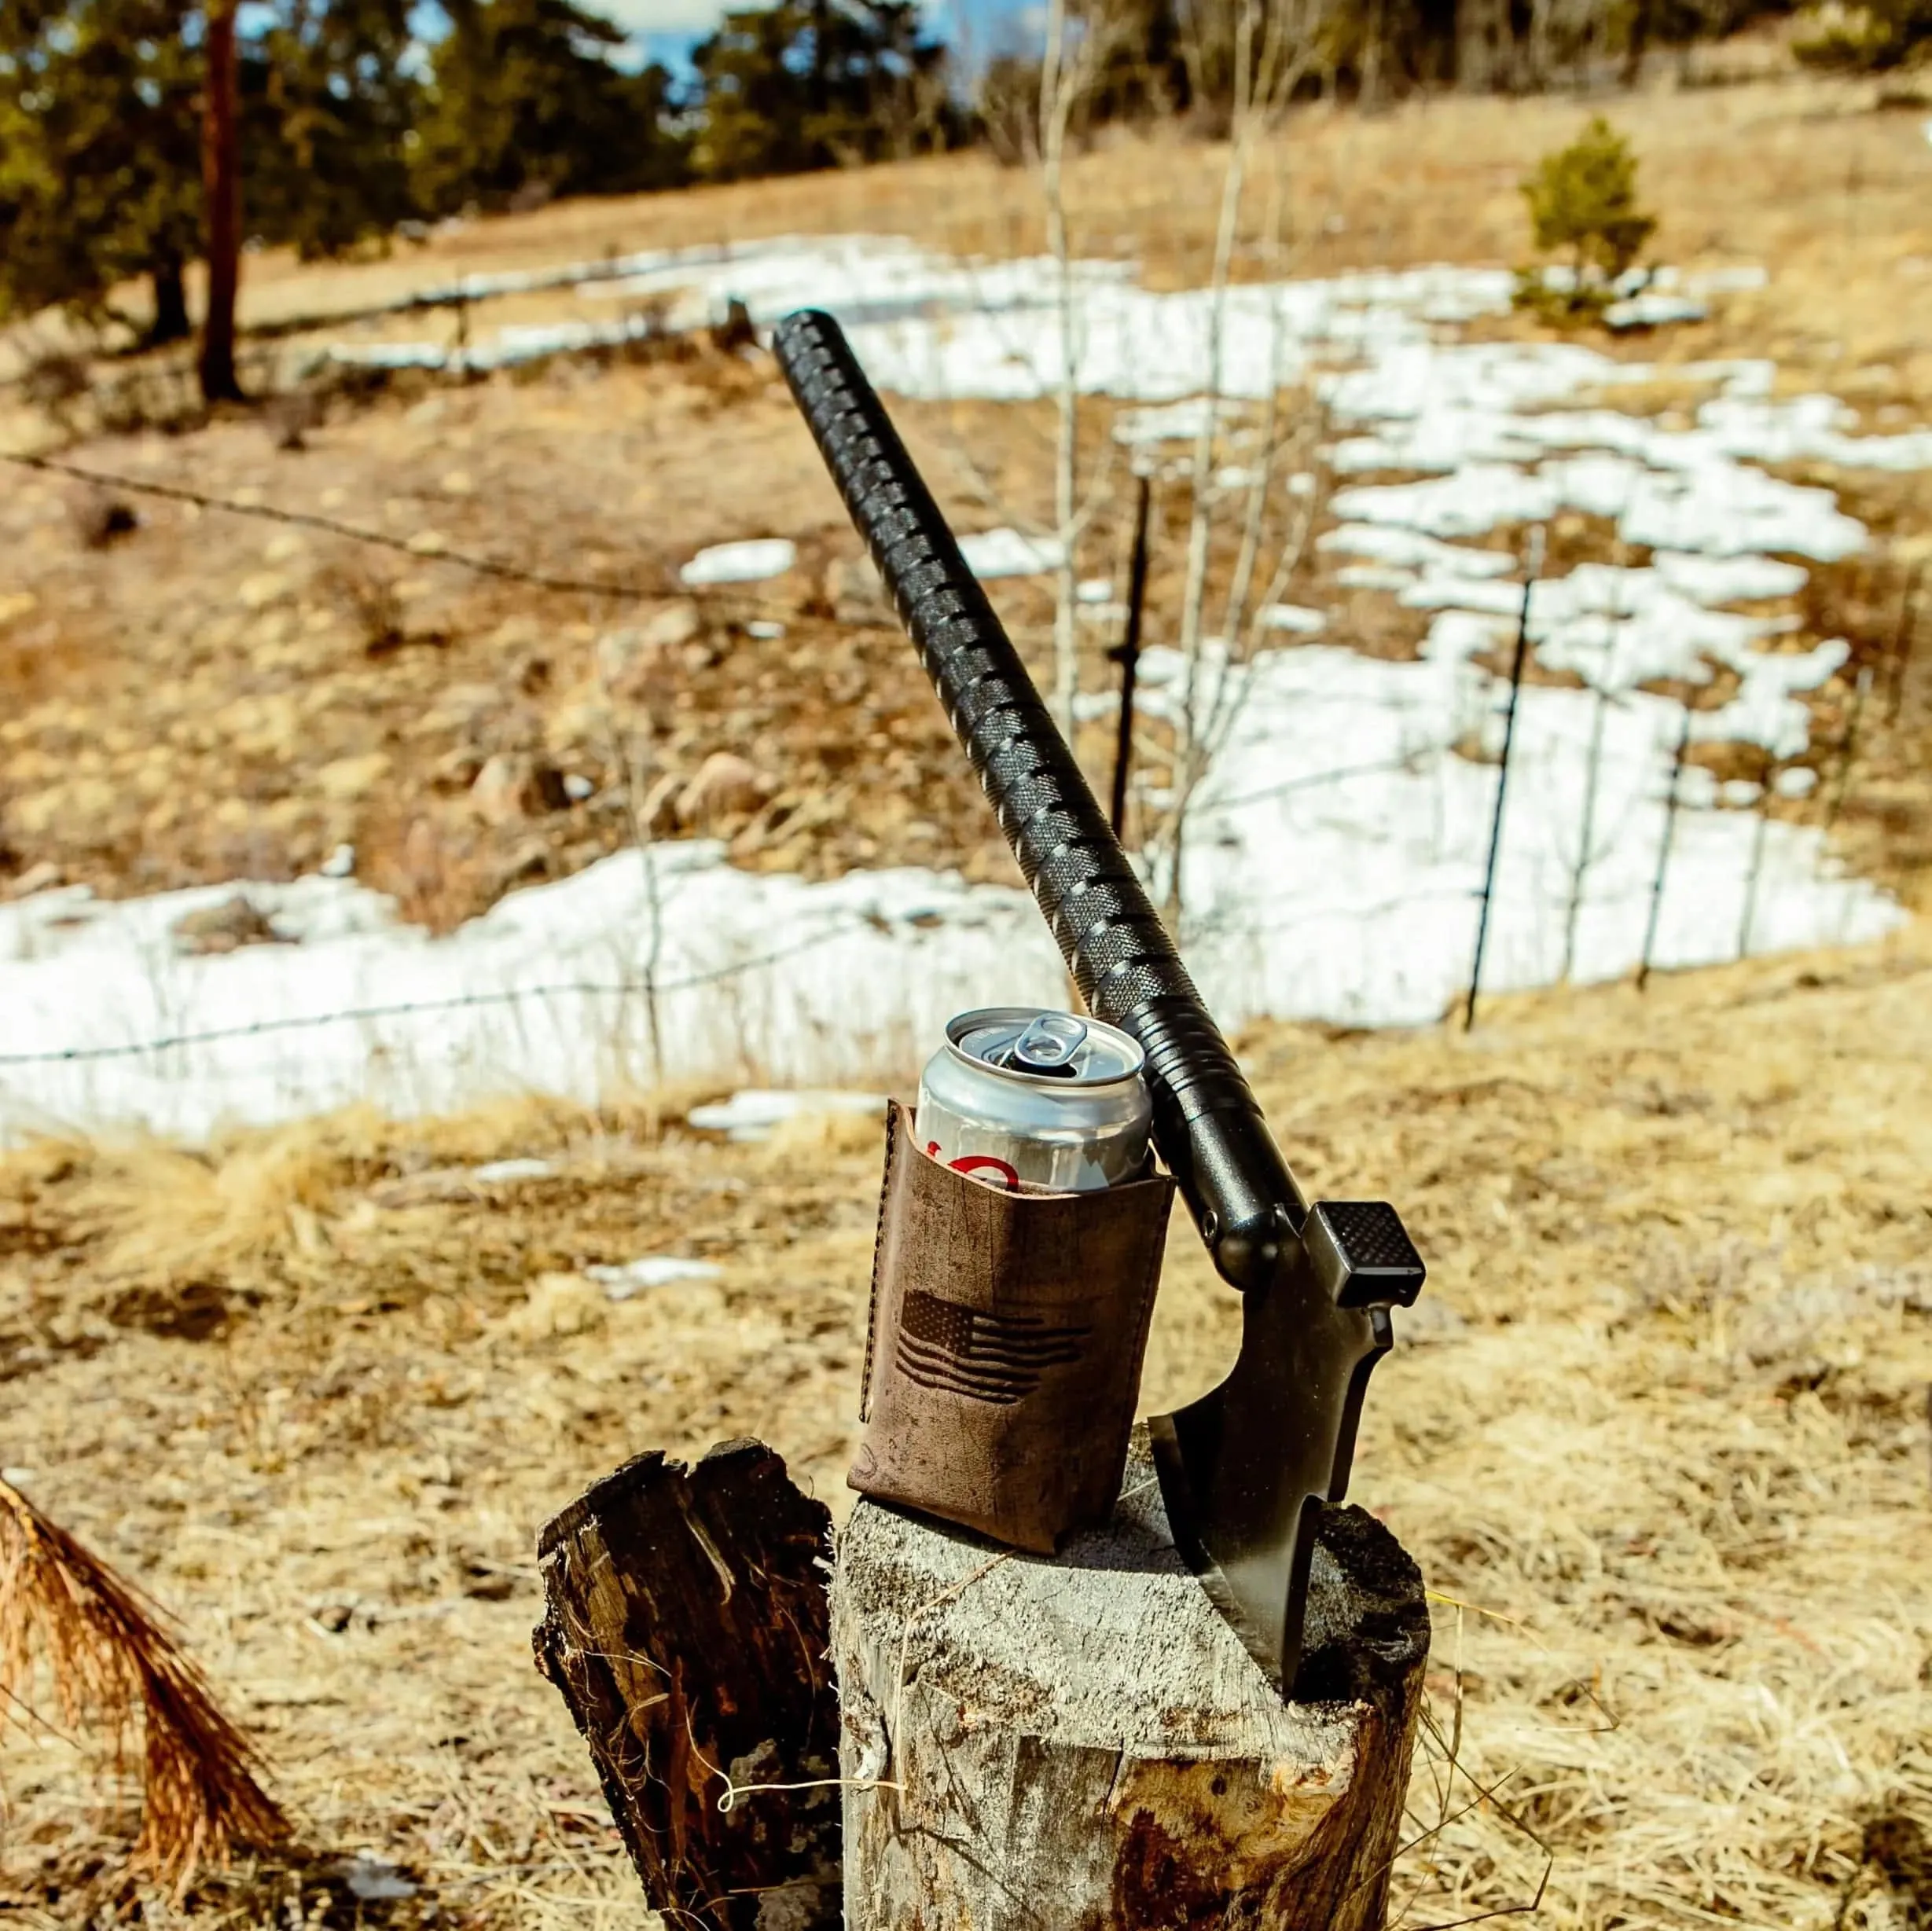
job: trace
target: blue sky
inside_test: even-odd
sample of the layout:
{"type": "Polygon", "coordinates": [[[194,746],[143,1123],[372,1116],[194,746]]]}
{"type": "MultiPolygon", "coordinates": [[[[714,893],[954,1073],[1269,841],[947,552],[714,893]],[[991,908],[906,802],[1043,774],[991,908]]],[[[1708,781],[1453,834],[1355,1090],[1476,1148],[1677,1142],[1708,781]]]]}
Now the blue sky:
{"type": "MultiPolygon", "coordinates": [[[[756,4],[758,0],[578,0],[586,10],[602,14],[626,31],[630,42],[621,64],[658,61],[678,74],[689,75],[689,53],[731,7],[756,4]]],[[[956,45],[970,68],[1012,44],[1030,19],[1037,22],[1041,15],[1040,0],[922,0],[931,31],[956,45]]],[[[436,0],[416,0],[411,22],[421,42],[434,42],[447,23],[436,0]]],[[[241,0],[244,28],[250,0],[241,0]]]]}
{"type": "MultiPolygon", "coordinates": [[[[729,6],[744,4],[744,0],[578,0],[588,10],[604,14],[631,34],[633,46],[641,57],[657,59],[680,68],[690,48],[714,28],[729,6]]],[[[964,37],[972,53],[984,55],[994,42],[1001,41],[1032,7],[1032,0],[926,0],[925,10],[936,33],[951,41],[964,37]]]]}

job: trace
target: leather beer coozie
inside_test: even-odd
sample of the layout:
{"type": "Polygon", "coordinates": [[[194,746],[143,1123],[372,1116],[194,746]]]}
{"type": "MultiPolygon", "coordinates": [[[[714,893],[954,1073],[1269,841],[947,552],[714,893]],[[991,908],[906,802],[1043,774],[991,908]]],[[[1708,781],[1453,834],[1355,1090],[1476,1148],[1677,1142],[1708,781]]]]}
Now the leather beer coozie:
{"type": "Polygon", "coordinates": [[[1108,1518],[1124,1467],[1174,1182],[1162,1173],[1082,1192],[1002,1191],[930,1158],[914,1141],[909,1111],[895,1101],[888,1108],[886,1159],[874,1261],[861,1418],[867,1429],[847,1481],[859,1492],[950,1520],[1023,1549],[1050,1554],[1069,1533],[1108,1518]]]}

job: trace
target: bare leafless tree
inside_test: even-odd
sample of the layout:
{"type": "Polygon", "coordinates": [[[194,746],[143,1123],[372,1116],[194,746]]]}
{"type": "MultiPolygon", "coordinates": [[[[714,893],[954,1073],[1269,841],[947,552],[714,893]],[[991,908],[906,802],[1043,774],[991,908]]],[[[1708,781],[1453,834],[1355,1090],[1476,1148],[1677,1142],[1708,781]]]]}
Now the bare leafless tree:
{"type": "Polygon", "coordinates": [[[1066,167],[1071,134],[1104,68],[1133,32],[1133,20],[1122,9],[1104,4],[1075,7],[1065,0],[1049,0],[1041,68],[1038,116],[1038,162],[1049,250],[1055,264],[1058,343],[1055,380],[1054,510],[1056,549],[1052,709],[1063,733],[1072,740],[1078,683],[1078,580],[1079,538],[1099,497],[1092,491],[1083,505],[1079,466],[1082,329],[1066,193],[1066,167]]]}
{"type": "Polygon", "coordinates": [[[1181,858],[1187,812],[1211,758],[1225,741],[1248,682],[1245,668],[1258,644],[1261,611],[1279,597],[1306,553],[1317,505],[1312,418],[1290,421],[1282,406],[1287,318],[1280,302],[1274,306],[1258,453],[1244,479],[1238,555],[1219,626],[1207,624],[1208,594],[1217,526],[1225,518],[1230,496],[1218,483],[1229,424],[1225,358],[1229,299],[1248,190],[1265,162],[1267,192],[1262,238],[1270,262],[1282,263],[1287,157],[1278,137],[1290,103],[1320,64],[1324,0],[1188,0],[1181,17],[1190,72],[1206,81],[1225,75],[1229,118],[1207,312],[1206,381],[1190,468],[1191,516],[1178,641],[1184,663],[1166,812],[1151,841],[1170,923],[1181,914],[1181,858]],[[1251,604],[1282,450],[1302,444],[1310,485],[1277,534],[1269,593],[1251,604]],[[1216,661],[1204,680],[1210,644],[1216,661]]]}
{"type": "MultiPolygon", "coordinates": [[[[1186,472],[1188,546],[1175,637],[1184,661],[1178,699],[1165,704],[1148,749],[1169,773],[1156,798],[1141,787],[1147,859],[1171,921],[1180,917],[1181,857],[1188,809],[1213,759],[1234,729],[1267,629],[1267,617],[1302,565],[1324,498],[1320,411],[1291,363],[1292,341],[1286,303],[1272,307],[1269,369],[1258,384],[1251,369],[1232,385],[1226,360],[1231,294],[1244,249],[1261,253],[1276,274],[1288,264],[1287,148],[1280,136],[1290,102],[1324,68],[1328,0],[1181,0],[1181,44],[1197,101],[1222,102],[1222,119],[1206,130],[1225,134],[1205,318],[1200,415],[1186,472]]],[[[1145,21],[1126,0],[1049,0],[1028,157],[1037,171],[1053,277],[1056,346],[1046,387],[1054,402],[1052,515],[1056,542],[1051,708],[1071,740],[1079,690],[1079,558],[1082,539],[1107,498],[1115,443],[1110,437],[1083,473],[1082,442],[1085,283],[1078,263],[1068,196],[1069,156],[1096,86],[1131,51],[1145,21]]]]}

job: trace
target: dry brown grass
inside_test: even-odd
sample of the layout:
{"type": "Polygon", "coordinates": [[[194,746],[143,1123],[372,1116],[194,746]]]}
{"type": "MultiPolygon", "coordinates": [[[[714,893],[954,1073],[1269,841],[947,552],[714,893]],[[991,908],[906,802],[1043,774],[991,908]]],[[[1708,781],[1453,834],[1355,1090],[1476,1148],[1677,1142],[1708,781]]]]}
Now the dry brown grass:
{"type": "MultiPolygon", "coordinates": [[[[1372,1395],[1356,1488],[1416,1551],[1438,1600],[1433,1693],[1442,1735],[1461,1728],[1455,1775],[1426,1752],[1397,1892],[1412,1927],[1523,1903],[1554,1857],[1541,1922],[1587,1931],[1720,1923],[1906,1931],[1932,1910],[1932,1525],[1926,1504],[1932,1282],[1926,1267],[1932,954],[1915,929],[1880,949],[1770,961],[1624,988],[1497,1002],[1475,1036],[1258,1028],[1243,1044],[1280,1135],[1316,1190],[1387,1187],[1411,1217],[1433,1279],[1372,1395]]],[[[630,1452],[758,1434],[836,1509],[844,1507],[878,1154],[865,1123],[803,1123],[763,1147],[707,1144],[669,1099],[653,1111],[523,1103],[456,1121],[395,1125],[365,1113],[228,1140],[200,1156],[140,1146],[43,1146],[0,1163],[0,1369],[24,1486],[174,1606],[269,1760],[310,1852],[201,1885],[189,1916],[238,1923],[292,1907],[340,1922],[626,1924],[636,1892],[568,1719],[528,1666],[537,1525],[630,1452]],[[609,1303],[582,1270],[655,1252],[711,1258],[722,1276],[609,1303]],[[415,1895],[357,1903],[340,1874],[355,1855],[399,1866],[415,1895]],[[549,1161],[545,1177],[479,1179],[476,1163],[510,1155],[549,1161]]],[[[73,1923],[108,1882],[76,1877],[110,1853],[82,1766],[50,1742],[13,1739],[7,1893],[29,1925],[73,1923]]],[[[1232,1354],[1239,1312],[1183,1231],[1171,1247],[1143,1397],[1158,1409],[1209,1386],[1232,1354]]]]}

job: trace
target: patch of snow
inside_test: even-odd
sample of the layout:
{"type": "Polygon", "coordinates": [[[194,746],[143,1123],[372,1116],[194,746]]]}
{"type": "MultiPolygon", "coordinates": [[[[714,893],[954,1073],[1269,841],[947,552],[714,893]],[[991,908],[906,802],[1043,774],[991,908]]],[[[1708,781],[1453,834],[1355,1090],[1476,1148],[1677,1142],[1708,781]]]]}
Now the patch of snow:
{"type": "Polygon", "coordinates": [[[566,796],[574,802],[582,802],[593,795],[596,788],[593,780],[579,773],[566,773],[561,780],[566,796]]]}
{"type": "Polygon", "coordinates": [[[1387,523],[1442,538],[1481,536],[1503,524],[1544,521],[1552,516],[1561,501],[1560,494],[1541,476],[1511,464],[1471,464],[1449,475],[1407,483],[1360,486],[1338,491],[1331,501],[1334,514],[1346,519],[1387,523]]]}
{"type": "MultiPolygon", "coordinates": [[[[1218,1015],[1295,1011],[1346,1023],[1426,1022],[1438,1017],[1466,984],[1497,773],[1446,748],[1464,731],[1500,749],[1504,685],[1469,662],[1473,652],[1506,644],[1509,626],[1472,613],[1438,616],[1421,662],[1381,663],[1326,644],[1264,654],[1254,661],[1235,729],[1199,795],[1182,879],[1188,954],[1218,1015]]],[[[1562,974],[1570,897],[1578,894],[1572,978],[1611,978],[1633,968],[1640,953],[1681,706],[1611,677],[1600,692],[1527,684],[1520,693],[1510,793],[1483,983],[1492,989],[1551,983],[1562,974]],[[1575,849],[1594,732],[1600,730],[1594,816],[1600,844],[1579,873],[1575,849]]],[[[1685,966],[1735,957],[1758,814],[1710,809],[1686,784],[1662,907],[1658,959],[1685,966]]],[[[1753,918],[1753,948],[1876,937],[1904,916],[1881,891],[1836,873],[1817,828],[1776,821],[1765,826],[1759,905],[1768,887],[1776,907],[1753,918]]],[[[1825,674],[1826,651],[1807,662],[1765,656],[1764,686],[1700,718],[1715,736],[1789,742],[1791,721],[1780,700],[1792,682],[1825,674]]]]}
{"type": "Polygon", "coordinates": [[[1005,527],[959,538],[959,546],[968,567],[982,580],[1044,574],[1059,569],[1064,558],[1065,546],[1053,537],[1029,538],[1016,530],[1005,527]]]}
{"type": "Polygon", "coordinates": [[[0,905],[0,1140],[121,1120],[199,1140],[222,1122],[267,1123],[365,1100],[400,1114],[443,1111],[532,1088],[591,1099],[613,1088],[725,1075],[751,1064],[769,1081],[825,1088],[894,1077],[924,1059],[948,1017],[979,998],[1052,1004],[1064,987],[1059,956],[1025,893],[916,868],[853,873],[826,883],[736,872],[716,841],[681,841],[612,855],[571,878],[515,893],[443,939],[401,922],[392,901],[351,879],[248,883],[250,900],[303,943],[189,956],[176,953],[170,933],[182,915],[231,898],[233,884],[109,902],[76,887],[0,905]],[[663,920],[652,967],[654,907],[663,920]]]}
{"type": "Polygon", "coordinates": [[[1619,522],[1619,534],[1630,544],[1732,556],[1772,551],[1835,562],[1864,548],[1865,530],[1859,522],[1838,511],[1830,490],[1787,483],[1754,468],[1739,464],[1670,474],[1647,472],[1637,477],[1619,522]]]}
{"type": "Polygon", "coordinates": [[[548,1178],[556,1170],[552,1162],[536,1158],[511,1158],[484,1163],[468,1169],[468,1178],[483,1184],[500,1184],[548,1178]]]}
{"type": "Polygon", "coordinates": [[[417,1896],[418,1886],[392,1864],[364,1854],[339,1860],[333,1868],[335,1874],[341,1878],[353,1896],[362,1902],[400,1900],[417,1896]]]}
{"type": "Polygon", "coordinates": [[[1802,566],[1758,555],[1717,558],[1659,549],[1653,553],[1651,567],[1662,584],[1704,605],[1774,599],[1796,595],[1809,576],[1802,566]]]}
{"type": "Polygon", "coordinates": [[[1707,305],[1691,296],[1651,289],[1610,303],[1603,310],[1603,319],[1607,326],[1616,331],[1651,328],[1673,324],[1699,322],[1708,318],[1707,305]]]}
{"type": "Polygon", "coordinates": [[[1344,589],[1390,592],[1400,592],[1416,581],[1413,571],[1398,567],[1373,564],[1344,566],[1336,572],[1336,582],[1344,589]]]}
{"type": "Polygon", "coordinates": [[[747,635],[759,641],[773,641],[784,637],[787,633],[786,626],[782,622],[769,619],[753,619],[745,625],[747,635]]]}
{"type": "Polygon", "coordinates": [[[1324,612],[1302,606],[1284,604],[1267,604],[1258,613],[1262,629],[1302,636],[1320,635],[1327,627],[1328,618],[1324,612]]]}
{"type": "Polygon", "coordinates": [[[760,1088],[740,1090],[725,1101],[692,1107],[687,1117],[690,1124],[703,1130],[722,1132],[735,1141],[765,1139],[777,1125],[795,1118],[824,1114],[883,1114],[886,1102],[883,1096],[868,1092],[836,1090],[784,1090],[760,1088]]]}
{"type": "Polygon", "coordinates": [[[1535,470],[1512,463],[1469,461],[1449,474],[1403,483],[1357,486],[1336,492],[1331,506],[1339,517],[1423,531],[1439,538],[1479,536],[1507,524],[1546,521],[1566,508],[1613,518],[1627,543],[1724,557],[1774,551],[1837,561],[1864,546],[1864,526],[1838,511],[1830,490],[1788,483],[1751,467],[1724,460],[1660,472],[1631,459],[1613,456],[1551,461],[1535,470]]]}
{"type": "MultiPolygon", "coordinates": [[[[1205,398],[1193,399],[1126,412],[1116,419],[1113,431],[1116,441],[1134,446],[1168,441],[1194,441],[1210,419],[1210,412],[1205,398]]],[[[1214,415],[1215,420],[1224,419],[1232,413],[1225,403],[1214,415]]]]}
{"type": "Polygon", "coordinates": [[[1932,430],[1918,430],[1896,435],[1860,436],[1849,433],[1857,420],[1853,413],[1832,396],[1811,394],[1777,401],[1731,395],[1714,398],[1699,406],[1696,435],[1728,457],[1776,464],[1813,459],[1853,467],[1902,472],[1932,466],[1932,430]]]}
{"type": "Polygon", "coordinates": [[[604,1287],[607,1298],[615,1301],[626,1301],[641,1291],[685,1280],[708,1280],[718,1278],[722,1271],[717,1265],[700,1260],[669,1256],[652,1256],[618,1265],[590,1265],[582,1269],[586,1276],[604,1287]]]}
{"type": "Polygon", "coordinates": [[[356,855],[354,845],[344,843],[337,845],[318,868],[322,876],[332,878],[342,878],[353,876],[356,855]]]}
{"type": "Polygon", "coordinates": [[[679,569],[680,580],[689,588],[769,580],[783,575],[792,567],[796,558],[796,545],[788,539],[773,538],[733,541],[704,548],[679,569]]]}
{"type": "Polygon", "coordinates": [[[1429,575],[1402,587],[1397,593],[1397,600],[1405,607],[1421,609],[1453,608],[1487,612],[1498,616],[1513,617],[1519,614],[1522,603],[1522,586],[1508,582],[1479,579],[1455,573],[1429,575]]]}
{"type": "Polygon", "coordinates": [[[1403,570],[1424,570],[1436,575],[1451,572],[1480,578],[1508,575],[1515,567],[1515,560],[1507,551],[1477,549],[1450,545],[1401,526],[1343,523],[1317,538],[1317,548],[1337,549],[1350,555],[1366,556],[1403,570]]]}

